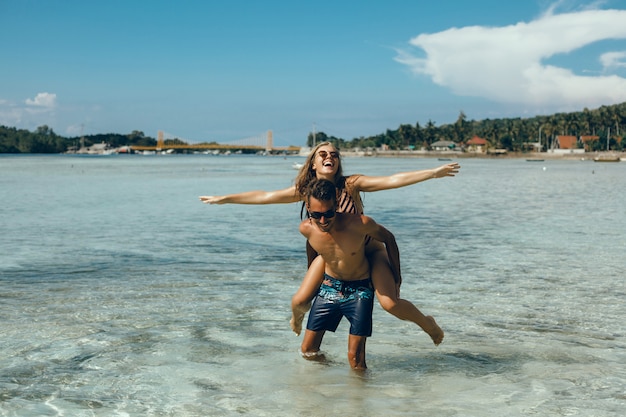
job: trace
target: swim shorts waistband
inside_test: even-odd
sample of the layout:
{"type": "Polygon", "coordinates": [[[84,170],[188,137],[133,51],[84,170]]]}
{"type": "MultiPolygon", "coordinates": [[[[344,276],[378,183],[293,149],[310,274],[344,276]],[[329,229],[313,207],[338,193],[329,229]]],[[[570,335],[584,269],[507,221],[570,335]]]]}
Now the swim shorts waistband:
{"type": "Polygon", "coordinates": [[[359,298],[362,299],[371,299],[373,296],[373,286],[371,282],[371,278],[361,279],[363,280],[347,281],[339,280],[327,274],[324,274],[324,279],[317,294],[328,301],[335,302],[345,302],[359,298]]]}
{"type": "Polygon", "coordinates": [[[371,278],[367,278],[359,280],[353,280],[347,281],[338,279],[331,276],[325,273],[324,274],[324,281],[329,280],[329,283],[323,282],[327,285],[337,289],[340,289],[345,286],[348,287],[361,287],[366,286],[364,287],[370,286],[371,278]]]}

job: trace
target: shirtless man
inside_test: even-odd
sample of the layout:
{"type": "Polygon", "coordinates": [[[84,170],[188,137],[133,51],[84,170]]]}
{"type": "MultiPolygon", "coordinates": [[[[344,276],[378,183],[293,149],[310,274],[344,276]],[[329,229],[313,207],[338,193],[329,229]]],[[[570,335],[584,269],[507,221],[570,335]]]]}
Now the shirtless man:
{"type": "MultiPolygon", "coordinates": [[[[336,188],[332,182],[325,180],[316,180],[309,187],[306,194],[306,205],[309,218],[301,222],[300,231],[308,240],[310,244],[323,258],[326,264],[324,280],[310,310],[306,330],[301,347],[302,356],[309,359],[321,359],[320,348],[325,331],[335,331],[344,314],[351,323],[348,345],[348,358],[351,368],[358,370],[366,370],[365,351],[366,338],[372,334],[372,316],[374,293],[370,277],[370,268],[365,253],[365,244],[368,236],[384,243],[391,263],[391,268],[398,280],[401,279],[400,270],[399,251],[393,234],[365,215],[336,213],[336,188]]],[[[437,346],[443,339],[443,332],[432,317],[420,314],[423,319],[418,323],[429,335],[437,346]]],[[[294,310],[294,318],[302,316],[302,312],[294,310]]]]}

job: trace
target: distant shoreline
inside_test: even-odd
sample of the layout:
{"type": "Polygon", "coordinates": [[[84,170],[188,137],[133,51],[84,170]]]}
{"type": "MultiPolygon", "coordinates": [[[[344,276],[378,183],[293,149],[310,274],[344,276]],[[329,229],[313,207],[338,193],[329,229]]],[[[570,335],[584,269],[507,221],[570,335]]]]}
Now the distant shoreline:
{"type": "MultiPolygon", "coordinates": [[[[342,157],[372,157],[395,158],[437,158],[441,160],[448,160],[453,161],[459,159],[517,159],[540,160],[592,160],[605,152],[567,153],[529,152],[525,153],[517,152],[510,152],[498,154],[473,153],[463,152],[440,152],[430,151],[426,152],[414,151],[374,151],[370,153],[346,151],[341,152],[342,157]]],[[[626,159],[626,152],[614,152],[623,159],[622,160],[626,159]]]]}
{"type": "MultiPolygon", "coordinates": [[[[549,161],[564,160],[593,161],[596,158],[607,160],[606,156],[617,157],[622,161],[626,161],[626,152],[593,152],[579,153],[517,152],[508,152],[485,154],[487,153],[479,153],[444,151],[440,152],[434,151],[394,151],[390,150],[386,151],[361,151],[341,150],[341,156],[345,158],[390,158],[407,159],[411,158],[438,159],[443,162],[447,161],[452,162],[462,159],[488,159],[492,160],[503,159],[525,159],[531,161],[551,160],[549,161]]],[[[73,155],[92,156],[105,155],[101,153],[88,154],[64,153],[59,154],[55,153],[0,153],[0,156],[51,155],[73,155]]],[[[307,156],[305,155],[298,155],[301,157],[307,156]]]]}

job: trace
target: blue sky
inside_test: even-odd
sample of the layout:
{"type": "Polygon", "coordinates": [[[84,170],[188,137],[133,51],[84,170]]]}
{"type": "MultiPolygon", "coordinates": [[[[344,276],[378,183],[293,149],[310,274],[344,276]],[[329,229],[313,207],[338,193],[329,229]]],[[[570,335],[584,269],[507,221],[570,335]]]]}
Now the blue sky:
{"type": "Polygon", "coordinates": [[[304,145],[308,133],[314,129],[345,139],[378,134],[403,124],[451,123],[464,111],[468,119],[527,117],[626,102],[626,0],[588,1],[565,0],[504,2],[500,0],[450,1],[387,0],[365,2],[361,1],[233,0],[216,1],[110,0],[106,1],[64,0],[0,0],[0,124],[33,130],[44,124],[65,136],[114,132],[125,134],[137,129],[154,138],[160,130],[189,142],[214,141],[225,143],[262,135],[272,129],[275,145],[304,145]]]}

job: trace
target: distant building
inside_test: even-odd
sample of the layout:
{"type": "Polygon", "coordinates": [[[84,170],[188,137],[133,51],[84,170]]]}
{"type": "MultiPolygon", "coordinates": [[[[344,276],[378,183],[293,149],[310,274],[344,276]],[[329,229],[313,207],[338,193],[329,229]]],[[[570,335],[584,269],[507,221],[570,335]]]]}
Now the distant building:
{"type": "Polygon", "coordinates": [[[431,149],[434,151],[448,151],[455,150],[456,145],[454,142],[450,141],[438,141],[431,144],[431,149]]]}
{"type": "Polygon", "coordinates": [[[555,141],[558,148],[559,149],[576,149],[578,140],[576,136],[564,135],[557,135],[555,141]]]}
{"type": "Polygon", "coordinates": [[[580,140],[583,144],[584,146],[585,152],[590,152],[591,150],[591,142],[597,141],[601,138],[599,136],[591,135],[583,135],[585,136],[580,136],[580,140]]]}
{"type": "Polygon", "coordinates": [[[466,142],[467,150],[467,152],[478,153],[484,153],[486,152],[487,144],[488,143],[486,139],[481,138],[477,136],[474,136],[473,138],[466,142]]]}
{"type": "Polygon", "coordinates": [[[557,147],[554,149],[550,149],[549,152],[556,154],[575,154],[584,153],[585,150],[577,147],[578,143],[578,139],[576,136],[566,135],[559,135],[555,137],[554,145],[557,147]]]}
{"type": "Polygon", "coordinates": [[[88,147],[82,147],[75,153],[84,154],[102,154],[109,153],[112,149],[108,143],[103,142],[101,143],[97,143],[92,145],[88,147]]]}

